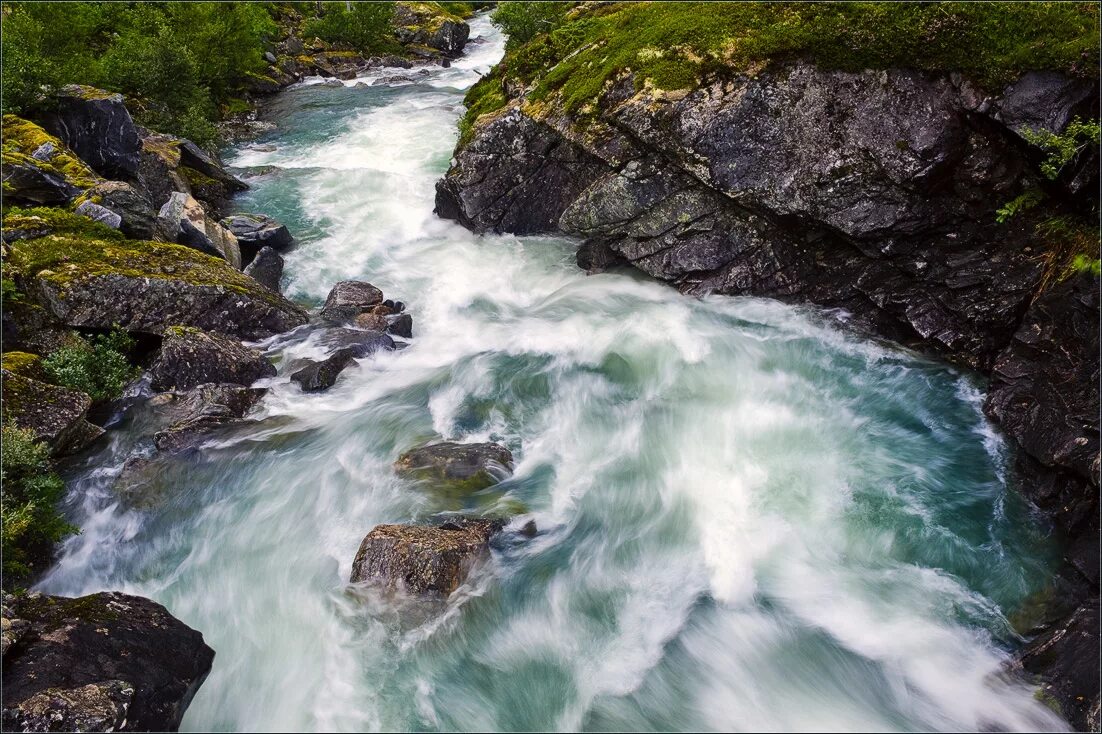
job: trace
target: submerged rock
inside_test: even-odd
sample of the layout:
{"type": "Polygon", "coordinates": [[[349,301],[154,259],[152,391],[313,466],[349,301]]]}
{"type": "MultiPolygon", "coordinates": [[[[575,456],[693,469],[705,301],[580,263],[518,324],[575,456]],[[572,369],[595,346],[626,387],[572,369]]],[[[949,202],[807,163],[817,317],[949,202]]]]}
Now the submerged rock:
{"type": "Polygon", "coordinates": [[[215,652],[204,643],[202,634],[176,620],[163,606],[144,598],[107,591],[75,599],[34,594],[12,601],[11,613],[27,625],[20,638],[4,655],[3,725],[5,731],[176,731],[190,702],[210,670],[215,652]]]}
{"type": "Polygon", "coordinates": [[[239,341],[192,327],[170,327],[165,331],[162,345],[150,368],[151,386],[156,391],[184,391],[205,383],[232,383],[248,386],[260,379],[275,376],[277,370],[261,352],[244,346],[239,341]]]}
{"type": "Polygon", "coordinates": [[[407,314],[398,314],[390,323],[387,327],[387,332],[393,335],[409,339],[413,337],[412,329],[413,325],[412,315],[407,314]]]}
{"type": "Polygon", "coordinates": [[[380,350],[391,350],[395,348],[394,341],[386,334],[376,331],[337,327],[324,330],[317,338],[318,344],[333,350],[351,349],[356,358],[361,358],[380,350]]]}
{"type": "Polygon", "coordinates": [[[357,355],[354,348],[343,348],[321,361],[312,362],[293,373],[290,378],[292,382],[297,383],[304,392],[316,392],[325,390],[332,386],[341,372],[355,360],[357,355]]]}
{"type": "Polygon", "coordinates": [[[59,138],[84,161],[105,177],[122,178],[135,176],[139,169],[141,144],[137,129],[124,103],[122,95],[86,86],[68,84],[58,92],[54,102],[42,116],[42,126],[59,138]]]}
{"type": "Polygon", "coordinates": [[[511,474],[513,459],[511,452],[503,445],[492,443],[476,443],[464,444],[453,442],[441,442],[413,449],[402,454],[395,463],[395,469],[402,476],[455,486],[461,486],[472,491],[493,485],[511,474]]]}
{"type": "Polygon", "coordinates": [[[367,282],[349,280],[339,282],[332,288],[320,312],[322,318],[337,323],[346,323],[352,321],[358,314],[366,312],[383,301],[383,294],[379,289],[367,282]]]}
{"type": "Polygon", "coordinates": [[[412,525],[378,525],[362,541],[353,564],[350,582],[355,583],[367,582],[417,595],[447,596],[462,584],[473,567],[489,555],[489,539],[503,528],[502,521],[489,519],[461,519],[434,526],[412,525]]]}
{"type": "Polygon", "coordinates": [[[216,430],[240,423],[265,394],[266,389],[244,387],[237,384],[212,384],[199,385],[189,391],[171,393],[155,398],[159,402],[156,408],[163,418],[171,420],[170,425],[154,434],[154,444],[159,450],[171,453],[194,447],[208,434],[216,430]]]}
{"type": "Polygon", "coordinates": [[[6,420],[10,420],[16,427],[29,430],[33,433],[36,440],[44,441],[50,448],[51,454],[58,456],[74,453],[88,446],[103,434],[103,429],[85,420],[93,400],[84,393],[32,379],[5,368],[0,371],[2,378],[3,411],[6,420]]]}

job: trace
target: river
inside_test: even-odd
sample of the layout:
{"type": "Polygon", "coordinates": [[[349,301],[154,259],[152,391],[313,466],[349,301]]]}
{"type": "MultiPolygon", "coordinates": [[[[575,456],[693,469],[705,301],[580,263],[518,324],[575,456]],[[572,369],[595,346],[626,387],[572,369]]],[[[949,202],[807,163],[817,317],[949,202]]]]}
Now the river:
{"type": "Polygon", "coordinates": [[[239,198],[240,210],[265,212],[287,223],[300,244],[287,258],[288,297],[316,306],[338,279],[364,278],[409,306],[415,335],[408,348],[361,360],[326,393],[303,395],[284,369],[293,358],[322,354],[314,343],[274,339],[263,345],[281,368],[252,423],[164,470],[162,495],[140,506],[122,503],[110,487],[126,454],[140,444],[138,425],[124,420],[106,449],[71,469],[67,511],[82,527],[38,589],[72,595],[112,588],[151,597],[202,633],[217,653],[212,672],[185,715],[184,730],[944,730],[1065,728],[1027,686],[1000,672],[1019,640],[1007,619],[1051,578],[1058,551],[1006,481],[1008,451],[981,413],[983,382],[937,362],[845,332],[843,315],[750,298],[687,298],[665,285],[623,271],[586,277],[573,263],[574,242],[548,237],[479,236],[432,215],[434,183],[448,167],[465,90],[501,56],[504,39],[480,16],[466,57],[399,87],[304,84],[278,95],[268,111],[279,130],[228,152],[237,167],[275,166],[239,198]],[[418,521],[456,510],[523,513],[540,528],[536,538],[495,549],[491,563],[432,616],[401,615],[384,601],[347,588],[351,564],[361,538],[377,523],[418,521]],[[518,459],[513,478],[470,499],[433,496],[394,476],[391,465],[400,451],[435,438],[503,441],[518,459]]]}

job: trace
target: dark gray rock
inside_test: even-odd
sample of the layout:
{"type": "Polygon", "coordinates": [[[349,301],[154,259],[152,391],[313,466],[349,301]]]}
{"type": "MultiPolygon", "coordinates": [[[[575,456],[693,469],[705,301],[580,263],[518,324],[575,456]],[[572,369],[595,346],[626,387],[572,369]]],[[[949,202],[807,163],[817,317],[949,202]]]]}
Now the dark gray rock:
{"type": "Polygon", "coordinates": [[[124,178],[136,176],[139,167],[141,143],[136,127],[124,103],[122,95],[80,85],[67,85],[59,91],[48,110],[41,115],[41,124],[96,171],[107,178],[124,178]]]}
{"type": "Polygon", "coordinates": [[[441,442],[416,448],[402,454],[395,463],[395,469],[400,475],[441,484],[453,485],[458,488],[475,490],[495,484],[511,474],[513,463],[511,452],[503,445],[492,443],[471,443],[441,442]]]}
{"type": "Polygon", "coordinates": [[[209,255],[223,259],[235,269],[241,269],[242,258],[237,239],[231,232],[207,215],[206,211],[195,198],[182,192],[173,192],[168,200],[161,208],[157,216],[157,230],[164,239],[186,246],[209,255]]]}
{"type": "Polygon", "coordinates": [[[335,323],[347,323],[353,320],[358,314],[366,312],[383,301],[383,295],[381,291],[369,283],[349,280],[338,282],[329,293],[320,313],[322,318],[335,323]]]}
{"type": "Polygon", "coordinates": [[[192,327],[171,327],[165,331],[162,345],[150,368],[151,388],[157,391],[184,391],[205,383],[232,383],[247,386],[260,379],[275,376],[277,370],[260,351],[246,347],[234,339],[192,327]]]}
{"type": "Polygon", "coordinates": [[[46,443],[54,456],[72,454],[88,446],[103,434],[103,429],[90,423],[86,419],[93,400],[84,393],[67,388],[49,384],[3,369],[2,375],[3,411],[6,420],[10,420],[16,427],[29,430],[34,434],[35,439],[46,443]]]}
{"type": "Polygon", "coordinates": [[[3,167],[2,178],[5,189],[5,200],[15,204],[34,206],[45,205],[64,205],[83,191],[63,176],[29,160],[12,160],[5,156],[3,167]]]}
{"type": "Polygon", "coordinates": [[[104,207],[89,201],[85,201],[76,207],[75,212],[96,221],[104,224],[114,229],[119,229],[123,218],[118,214],[104,207]]]}
{"type": "Polygon", "coordinates": [[[224,218],[220,224],[236,236],[241,251],[243,263],[248,264],[263,247],[270,247],[278,252],[286,252],[294,246],[294,240],[286,226],[266,215],[239,213],[224,218]]]}
{"type": "Polygon", "coordinates": [[[325,390],[332,386],[341,372],[357,358],[357,352],[355,348],[347,347],[338,350],[325,359],[320,361],[312,362],[293,373],[290,378],[292,382],[297,383],[304,392],[317,392],[325,390]]]}
{"type": "Polygon", "coordinates": [[[273,248],[265,246],[257,253],[255,257],[244,269],[244,273],[253,278],[262,285],[277,293],[281,292],[281,282],[284,266],[284,260],[273,248]]]}
{"type": "Polygon", "coordinates": [[[214,431],[241,423],[250,410],[259,402],[266,392],[264,388],[250,388],[235,384],[203,384],[185,392],[167,393],[156,398],[158,404],[155,408],[161,421],[169,421],[168,425],[154,435],[154,444],[158,450],[168,453],[176,453],[193,448],[214,431]]]}
{"type": "Polygon", "coordinates": [[[354,583],[370,583],[416,595],[447,596],[462,584],[474,567],[489,556],[489,540],[504,527],[499,520],[461,518],[433,526],[411,525],[378,525],[363,540],[354,561],[350,581],[354,583]]]}
{"type": "Polygon", "coordinates": [[[352,349],[356,358],[361,358],[380,350],[393,350],[395,346],[394,342],[387,334],[376,331],[337,327],[324,330],[317,338],[318,344],[331,350],[352,349]]]}
{"type": "Polygon", "coordinates": [[[401,314],[393,318],[387,328],[388,333],[408,339],[413,337],[412,328],[413,323],[412,316],[408,314],[401,314]]]}
{"type": "Polygon", "coordinates": [[[1099,616],[1099,601],[1096,593],[1094,597],[1054,627],[1030,642],[1019,658],[1023,669],[1041,678],[1041,689],[1046,699],[1055,703],[1074,731],[1098,731],[1100,720],[1100,671],[1098,662],[1099,616]]]}
{"type": "Polygon", "coordinates": [[[120,219],[119,229],[130,238],[145,240],[153,239],[155,235],[157,213],[148,197],[141,191],[130,184],[118,181],[108,181],[96,185],[87,191],[86,197],[99,203],[103,207],[117,214],[120,219]]]}
{"type": "Polygon", "coordinates": [[[18,643],[4,655],[3,725],[5,731],[176,731],[191,700],[211,669],[214,653],[204,642],[202,635],[173,617],[163,606],[143,598],[109,591],[75,599],[34,594],[12,601],[12,614],[28,624],[18,643]]]}
{"type": "Polygon", "coordinates": [[[1014,132],[1020,132],[1024,128],[1035,131],[1045,130],[1056,133],[1061,132],[1077,114],[1085,120],[1096,116],[1098,88],[1096,81],[1072,78],[1056,72],[1046,71],[1032,71],[1024,74],[1015,82],[1008,86],[994,104],[993,117],[1014,132]]]}

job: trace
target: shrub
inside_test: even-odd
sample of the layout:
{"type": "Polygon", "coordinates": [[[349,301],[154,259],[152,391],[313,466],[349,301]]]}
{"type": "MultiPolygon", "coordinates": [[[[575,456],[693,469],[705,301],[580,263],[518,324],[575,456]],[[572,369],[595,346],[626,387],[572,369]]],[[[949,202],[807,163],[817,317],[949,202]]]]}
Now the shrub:
{"type": "Polygon", "coordinates": [[[391,50],[391,20],[394,10],[394,2],[374,3],[360,2],[348,4],[341,2],[322,3],[322,16],[308,20],[303,29],[303,36],[308,37],[317,37],[327,42],[349,46],[358,51],[367,53],[391,50]]]}
{"type": "Polygon", "coordinates": [[[1045,177],[1051,180],[1057,179],[1063,167],[1073,160],[1079,153],[1091,146],[1098,147],[1102,130],[1098,120],[1083,122],[1079,117],[1075,117],[1061,135],[1045,130],[1024,129],[1020,131],[1022,137],[1045,152],[1046,157],[1039,167],[1045,177]]]}
{"type": "Polygon", "coordinates": [[[58,513],[56,505],[65,492],[64,483],[52,468],[47,448],[43,443],[35,441],[33,433],[6,424],[0,431],[0,511],[2,515],[2,545],[4,586],[10,588],[11,584],[23,580],[42,567],[48,560],[52,545],[77,530],[58,513]]]}
{"type": "Polygon", "coordinates": [[[492,22],[499,27],[507,36],[507,49],[514,49],[526,43],[541,33],[549,33],[562,23],[567,12],[573,4],[569,2],[501,2],[491,16],[492,22]]]}
{"type": "Polygon", "coordinates": [[[89,341],[83,339],[80,344],[62,347],[52,352],[43,362],[43,368],[48,377],[56,384],[86,393],[96,402],[109,400],[120,395],[126,383],[136,376],[137,370],[128,361],[127,354],[133,345],[133,341],[126,332],[116,329],[109,333],[96,336],[89,341]]]}

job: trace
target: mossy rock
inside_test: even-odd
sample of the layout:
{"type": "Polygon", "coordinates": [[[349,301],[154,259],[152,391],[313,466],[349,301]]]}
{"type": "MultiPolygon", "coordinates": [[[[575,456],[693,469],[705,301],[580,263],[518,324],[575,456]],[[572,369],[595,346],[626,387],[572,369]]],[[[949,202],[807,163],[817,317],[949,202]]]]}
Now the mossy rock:
{"type": "Polygon", "coordinates": [[[92,402],[87,394],[26,377],[11,371],[5,366],[0,372],[2,379],[2,406],[3,418],[19,428],[29,430],[33,433],[36,440],[45,442],[53,455],[58,456],[73,453],[84,448],[103,434],[103,429],[87,422],[86,417],[92,402]]]}
{"type": "Polygon", "coordinates": [[[13,115],[3,115],[2,132],[3,193],[11,203],[48,204],[64,204],[101,181],[95,173],[57,138],[51,135],[38,125],[13,115]]]}
{"type": "Polygon", "coordinates": [[[44,379],[44,374],[41,368],[41,356],[27,352],[15,351],[9,351],[2,354],[2,368],[19,376],[40,380],[44,379]]]}
{"type": "Polygon", "coordinates": [[[435,490],[444,492],[453,497],[463,497],[496,484],[510,475],[513,463],[512,455],[506,447],[493,443],[472,443],[440,442],[416,448],[402,454],[395,463],[395,470],[402,476],[426,482],[435,490]]]}

